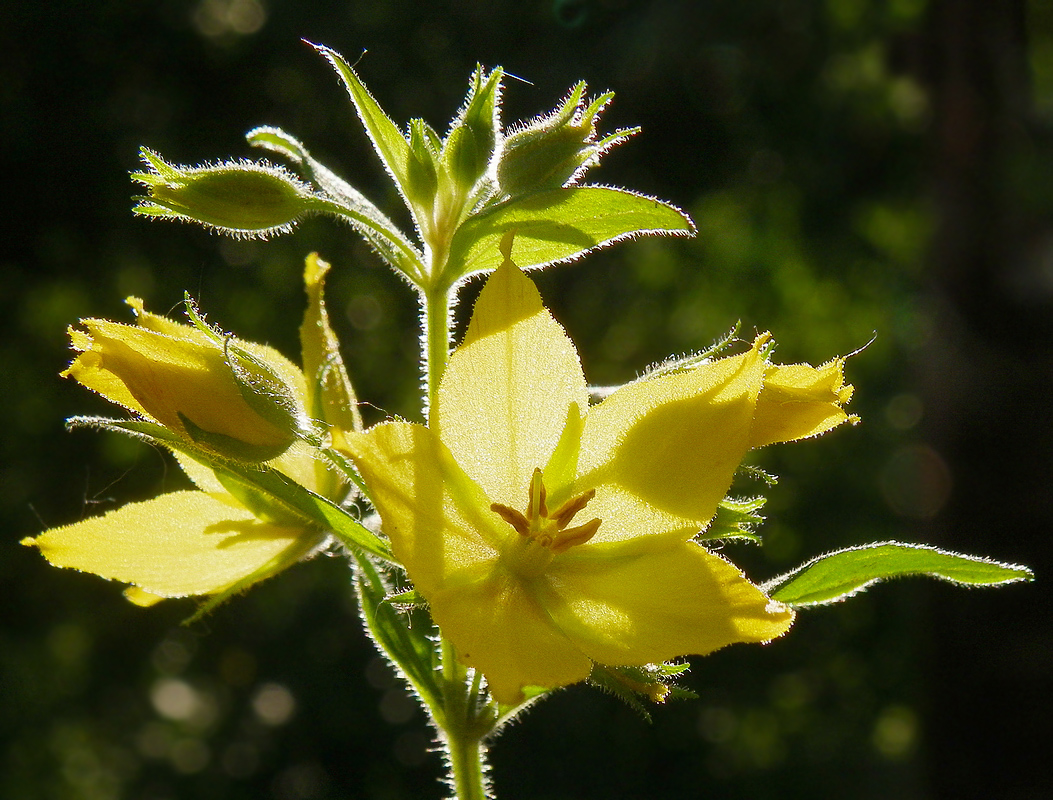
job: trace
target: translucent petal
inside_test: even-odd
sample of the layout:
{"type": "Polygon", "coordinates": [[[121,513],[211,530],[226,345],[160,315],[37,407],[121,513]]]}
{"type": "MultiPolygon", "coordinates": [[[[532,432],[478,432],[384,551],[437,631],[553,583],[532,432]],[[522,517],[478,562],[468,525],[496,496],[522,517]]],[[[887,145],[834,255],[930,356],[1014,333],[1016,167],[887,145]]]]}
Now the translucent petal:
{"type": "Polygon", "coordinates": [[[136,413],[155,420],[173,430],[184,431],[180,413],[205,431],[221,434],[252,445],[288,444],[288,436],[254,412],[242,396],[220,349],[216,347],[201,347],[198,343],[154,332],[145,328],[95,319],[82,320],[88,335],[73,338],[75,346],[88,345],[66,372],[88,388],[136,413]]]}
{"type": "Polygon", "coordinates": [[[735,642],[764,642],[786,633],[794,618],[792,610],[771,601],[733,565],[692,542],[667,536],[650,537],[602,549],[591,549],[587,543],[554,560],[538,595],[557,626],[591,659],[608,665],[639,665],[691,654],[703,655],[735,642]]]}
{"type": "Polygon", "coordinates": [[[438,432],[458,463],[483,489],[492,500],[514,507],[522,505],[533,469],[545,467],[563,431],[571,405],[587,409],[587,387],[574,345],[543,305],[535,285],[508,260],[489,279],[478,300],[464,343],[452,354],[439,389],[438,432]]]}
{"type": "MultiPolygon", "coordinates": [[[[759,351],[760,339],[749,352],[698,366],[686,372],[644,380],[627,385],[590,410],[582,436],[578,478],[571,492],[596,488],[597,494],[582,514],[603,520],[593,544],[623,540],[646,534],[679,530],[685,539],[706,525],[730,486],[733,475],[750,446],[750,429],[765,366],[759,351]]],[[[564,498],[557,496],[550,501],[556,506],[564,498]]]]}
{"type": "Polygon", "coordinates": [[[52,565],[77,569],[138,586],[148,593],[166,597],[213,594],[275,562],[273,572],[299,559],[322,540],[319,534],[306,534],[303,528],[287,528],[259,522],[249,511],[233,507],[198,491],[173,492],[145,502],[130,504],[104,515],[48,531],[23,543],[37,546],[52,565]]]}
{"type": "Polygon", "coordinates": [[[751,434],[751,446],[756,447],[817,436],[847,421],[855,421],[856,417],[851,417],[840,407],[849,401],[853,387],[844,383],[843,374],[844,359],[838,358],[818,368],[805,364],[771,366],[766,373],[751,434]]]}
{"type": "Polygon", "coordinates": [[[480,570],[476,579],[447,588],[430,598],[431,613],[445,635],[457,646],[460,660],[484,673],[493,696],[502,704],[515,704],[522,702],[522,686],[558,687],[584,680],[591,670],[591,661],[553,625],[546,610],[530,595],[521,582],[502,570],[480,570]]]}
{"type": "MultiPolygon", "coordinates": [[[[196,327],[145,310],[143,302],[139,298],[129,297],[125,302],[135,310],[137,326],[151,331],[167,335],[203,348],[216,348],[217,344],[214,338],[196,327]]],[[[269,346],[230,337],[233,342],[270,367],[283,382],[297,392],[297,396],[301,398],[306,397],[306,387],[304,377],[300,369],[280,352],[269,346]]]]}
{"type": "Polygon", "coordinates": [[[300,330],[301,347],[305,374],[309,380],[310,413],[331,425],[334,442],[340,444],[343,430],[360,430],[362,426],[357,400],[340,353],[339,342],[330,324],[324,297],[324,281],[330,266],[313,252],[306,260],[304,278],[308,300],[300,330]]]}
{"type": "Polygon", "coordinates": [[[412,423],[391,422],[378,425],[361,434],[347,435],[347,447],[371,492],[371,498],[381,517],[384,532],[390,538],[393,553],[405,566],[419,591],[431,602],[439,591],[463,581],[463,574],[473,575],[496,559],[497,549],[505,538],[518,535],[490,509],[490,501],[473,481],[467,477],[430,429],[412,423]]]}

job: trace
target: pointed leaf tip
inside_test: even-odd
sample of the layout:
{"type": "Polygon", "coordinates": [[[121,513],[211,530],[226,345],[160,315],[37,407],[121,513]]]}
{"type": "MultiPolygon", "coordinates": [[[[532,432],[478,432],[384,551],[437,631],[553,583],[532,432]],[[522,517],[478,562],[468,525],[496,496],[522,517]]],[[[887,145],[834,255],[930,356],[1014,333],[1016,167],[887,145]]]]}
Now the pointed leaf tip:
{"type": "Polygon", "coordinates": [[[1033,580],[1033,573],[1028,567],[1003,563],[980,557],[959,554],[925,545],[894,542],[879,542],[838,551],[817,557],[794,570],[767,583],[763,588],[774,599],[794,608],[835,603],[852,596],[883,580],[906,576],[925,575],[963,586],[991,586],[1033,580]]]}

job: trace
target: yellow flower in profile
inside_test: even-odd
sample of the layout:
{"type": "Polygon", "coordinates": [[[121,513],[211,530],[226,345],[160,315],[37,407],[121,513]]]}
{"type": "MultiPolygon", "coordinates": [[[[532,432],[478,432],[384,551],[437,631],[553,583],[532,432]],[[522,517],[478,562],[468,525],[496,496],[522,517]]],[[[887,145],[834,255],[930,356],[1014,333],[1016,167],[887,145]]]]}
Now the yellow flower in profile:
{"type": "MultiPolygon", "coordinates": [[[[243,341],[224,342],[209,332],[146,312],[139,300],[128,300],[137,313],[138,326],[93,319],[85,320],[71,334],[78,355],[66,374],[149,422],[160,423],[191,443],[199,453],[219,450],[226,458],[251,456],[322,497],[341,497],[346,487],[307,444],[280,424],[287,419],[307,418],[305,408],[313,408],[317,422],[304,423],[317,430],[324,426],[334,440],[341,441],[344,426],[351,430],[361,427],[355,401],[325,310],[322,288],[328,265],[311,255],[304,274],[309,303],[300,335],[309,383],[299,368],[270,347],[243,341]]],[[[247,484],[222,482],[212,469],[175,450],[177,459],[198,490],[172,492],[24,539],[23,544],[37,547],[52,565],[90,572],[131,585],[125,592],[132,601],[146,606],[166,597],[225,596],[272,575],[316,552],[328,539],[327,533],[279,502],[269,501],[247,484]]]]}
{"type": "Polygon", "coordinates": [[[590,409],[588,389],[574,345],[545,308],[533,283],[507,259],[484,286],[462,345],[450,356],[429,427],[394,420],[349,437],[346,444],[362,473],[394,551],[464,664],[480,669],[499,703],[519,703],[527,686],[556,687],[586,679],[594,663],[616,666],[644,665],[690,654],[705,654],[734,642],[765,642],[784,633],[793,622],[793,611],[771,600],[729,562],[693,541],[712,519],[746,453],[753,447],[816,435],[850,419],[841,407],[852,391],[843,383],[841,360],[818,369],[805,365],[775,366],[767,362],[769,335],[759,336],[748,352],[629,383],[590,409]]]}
{"type": "Polygon", "coordinates": [[[129,325],[101,319],[81,319],[81,328],[70,327],[71,346],[80,353],[63,375],[75,378],[78,382],[146,420],[155,421],[186,438],[209,449],[249,460],[267,460],[280,454],[294,442],[297,430],[307,426],[307,416],[303,407],[304,379],[301,371],[269,347],[229,338],[144,311],[142,301],[130,297],[127,302],[135,309],[138,325],[129,325]]]}

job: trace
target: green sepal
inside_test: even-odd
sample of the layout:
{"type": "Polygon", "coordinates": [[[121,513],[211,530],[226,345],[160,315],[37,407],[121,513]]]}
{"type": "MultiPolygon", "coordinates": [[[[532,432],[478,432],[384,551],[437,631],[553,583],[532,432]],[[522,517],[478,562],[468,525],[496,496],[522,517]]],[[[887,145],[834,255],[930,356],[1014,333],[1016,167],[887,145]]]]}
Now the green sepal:
{"type": "Polygon", "coordinates": [[[464,105],[452,124],[442,149],[442,165],[461,195],[467,195],[480,178],[487,172],[497,142],[500,129],[500,94],[503,71],[499,66],[486,75],[481,65],[477,65],[470,79],[471,87],[464,105]]]}
{"type": "Polygon", "coordinates": [[[296,399],[294,391],[275,372],[270,366],[240,346],[232,336],[225,335],[207,323],[189,293],[184,292],[185,312],[192,325],[222,347],[225,361],[245,403],[261,418],[289,435],[288,439],[274,455],[268,455],[274,448],[263,448],[238,442],[230,437],[205,431],[180,414],[180,418],[195,441],[214,444],[219,453],[230,453],[241,460],[264,461],[279,455],[297,438],[313,441],[317,439],[319,433],[305,416],[296,399]],[[260,457],[250,455],[257,450],[264,455],[260,457]],[[245,452],[244,456],[236,455],[239,447],[245,452]]]}
{"type": "Polygon", "coordinates": [[[883,580],[914,575],[925,575],[963,586],[990,586],[1033,580],[1033,573],[1028,567],[1006,564],[984,558],[959,554],[924,545],[893,542],[880,542],[845,549],[817,557],[786,574],[769,581],[761,587],[773,599],[795,608],[835,603],[852,596],[883,580]]]}
{"type": "Polygon", "coordinates": [[[356,565],[354,580],[361,614],[369,634],[375,641],[379,650],[391,660],[441,725],[444,703],[443,691],[439,682],[440,668],[440,656],[437,648],[438,630],[425,611],[404,612],[388,601],[392,594],[391,583],[369,557],[357,551],[351,551],[356,565]]]}
{"type": "Polygon", "coordinates": [[[767,500],[763,496],[746,499],[724,498],[718,505],[716,514],[707,529],[695,538],[701,542],[728,540],[747,540],[759,544],[762,538],[756,533],[756,529],[765,519],[759,512],[767,500]]]}
{"type": "Polygon", "coordinates": [[[265,464],[247,464],[220,456],[202,447],[198,447],[162,426],[142,420],[123,420],[95,417],[75,417],[66,421],[69,428],[87,427],[123,433],[153,444],[158,444],[185,455],[213,470],[221,481],[235,481],[266,495],[273,508],[281,508],[283,516],[297,518],[303,525],[315,525],[320,529],[330,532],[353,552],[359,549],[388,562],[396,563],[387,542],[365,526],[348,511],[304,487],[282,473],[265,464]]]}
{"type": "Polygon", "coordinates": [[[637,381],[673,374],[688,372],[723,354],[737,339],[741,323],[737,321],[734,326],[725,334],[718,339],[708,348],[691,354],[671,357],[646,369],[637,381]]]}
{"type": "Polygon", "coordinates": [[[234,377],[242,397],[253,411],[280,430],[287,431],[295,437],[307,440],[317,439],[318,433],[297,401],[295,393],[274,371],[270,366],[241,347],[233,339],[227,338],[224,348],[224,358],[234,377]]]}
{"type": "Polygon", "coordinates": [[[595,664],[587,680],[588,684],[614,695],[639,713],[650,723],[651,716],[643,701],[651,703],[662,703],[670,699],[692,699],[697,696],[688,690],[675,686],[673,678],[688,671],[690,664],[683,663],[653,664],[641,666],[610,666],[595,664]]]}
{"type": "Polygon", "coordinates": [[[398,610],[405,611],[416,608],[427,608],[430,604],[415,588],[386,596],[383,601],[393,606],[398,610]]]}
{"type": "Polygon", "coordinates": [[[181,412],[177,412],[178,417],[192,441],[215,455],[245,463],[254,464],[268,461],[281,455],[294,443],[295,437],[291,435],[284,441],[273,444],[251,444],[225,434],[204,430],[181,412]]]}
{"type": "Polygon", "coordinates": [[[446,271],[451,283],[474,273],[496,269],[504,260],[499,246],[506,233],[513,231],[512,259],[522,270],[575,259],[591,251],[624,239],[647,234],[660,235],[693,235],[695,228],[690,219],[676,207],[656,199],[621,189],[595,186],[562,188],[544,191],[502,203],[470,218],[458,230],[451,242],[446,271]]]}
{"type": "Polygon", "coordinates": [[[410,138],[410,155],[407,165],[407,173],[406,196],[418,219],[430,212],[435,202],[435,195],[438,188],[438,154],[435,144],[436,134],[424,120],[415,117],[409,122],[410,138]]]}

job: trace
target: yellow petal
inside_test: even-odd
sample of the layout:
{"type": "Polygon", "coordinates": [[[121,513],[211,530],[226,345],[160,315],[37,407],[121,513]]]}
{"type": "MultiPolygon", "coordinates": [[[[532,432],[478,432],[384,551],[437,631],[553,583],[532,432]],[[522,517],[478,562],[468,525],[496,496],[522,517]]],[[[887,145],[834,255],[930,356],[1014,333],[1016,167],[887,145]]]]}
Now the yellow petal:
{"type": "Polygon", "coordinates": [[[539,584],[538,593],[556,625],[591,659],[609,665],[637,665],[664,661],[683,655],[703,655],[735,642],[764,642],[781,635],[792,625],[793,611],[772,601],[746,579],[735,566],[694,543],[667,536],[641,539],[599,551],[584,545],[555,560],[544,582],[539,584]]]}
{"type": "Polygon", "coordinates": [[[493,501],[516,507],[523,503],[534,468],[545,468],[563,430],[573,403],[580,409],[587,408],[588,392],[576,350],[562,328],[543,307],[535,285],[517,268],[508,261],[489,277],[478,301],[463,344],[452,354],[440,386],[437,429],[456,460],[493,501]]]}
{"type": "Polygon", "coordinates": [[[818,368],[805,364],[770,366],[765,376],[751,435],[751,447],[759,447],[774,443],[792,441],[819,435],[847,421],[856,421],[856,417],[851,417],[840,407],[849,401],[853,387],[844,383],[843,374],[844,359],[838,358],[818,368]]]}
{"type": "Polygon", "coordinates": [[[179,415],[184,416],[200,429],[255,446],[289,446],[291,436],[260,417],[245,401],[219,347],[201,347],[195,341],[175,338],[143,328],[95,319],[82,320],[86,332],[73,337],[74,345],[83,351],[65,373],[110,400],[138,414],[155,420],[173,430],[187,432],[179,415]]]}
{"type": "Polygon", "coordinates": [[[147,592],[135,586],[128,586],[124,591],[124,596],[132,603],[141,607],[151,607],[167,598],[147,592]]]}
{"type": "Polygon", "coordinates": [[[336,335],[331,327],[324,299],[324,281],[330,266],[313,252],[306,260],[304,278],[308,301],[300,331],[304,375],[308,378],[308,406],[312,415],[321,419],[333,427],[334,444],[339,445],[342,431],[361,430],[362,424],[354,391],[343,362],[336,335]]]}
{"type": "MultiPolygon", "coordinates": [[[[750,446],[750,428],[765,366],[760,353],[761,337],[749,352],[704,364],[685,372],[635,382],[619,390],[589,411],[582,436],[578,479],[568,494],[596,487],[596,494],[584,513],[603,520],[591,545],[628,539],[650,533],[679,531],[685,540],[708,523],[731,484],[733,475],[750,446]]],[[[564,498],[555,495],[550,502],[555,506],[564,498]]]]}
{"type": "Polygon", "coordinates": [[[134,585],[151,594],[167,597],[214,594],[272,564],[271,573],[296,561],[320,543],[322,537],[302,530],[258,522],[249,511],[233,507],[197,490],[169,493],[149,501],[130,504],[104,515],[47,531],[22,543],[38,547],[53,566],[73,568],[134,585]]]}
{"type": "Polygon", "coordinates": [[[479,574],[477,580],[449,587],[429,598],[432,615],[445,636],[455,644],[460,660],[485,674],[491,694],[501,703],[513,705],[523,701],[522,687],[528,685],[554,688],[585,680],[591,669],[591,661],[553,625],[547,613],[509,573],[498,570],[479,574]]]}
{"type": "Polygon", "coordinates": [[[215,347],[215,340],[207,333],[194,326],[176,321],[164,316],[147,311],[142,300],[136,297],[128,297],[125,301],[134,311],[137,325],[145,329],[197,344],[202,347],[215,347]]]}
{"type": "Polygon", "coordinates": [[[393,553],[405,566],[417,589],[430,601],[443,588],[456,584],[481,569],[485,572],[497,557],[497,548],[505,538],[518,535],[489,508],[490,502],[477,485],[467,477],[429,428],[405,422],[388,422],[373,427],[364,433],[347,435],[347,447],[371,492],[371,498],[383,522],[383,529],[390,539],[393,553]]]}
{"type": "MultiPolygon", "coordinates": [[[[142,328],[169,336],[202,348],[217,348],[216,339],[195,326],[175,321],[168,318],[145,310],[142,299],[130,297],[125,301],[135,312],[137,325],[142,328]]],[[[305,397],[305,382],[302,372],[288,359],[278,351],[268,346],[229,337],[230,341],[264,363],[274,371],[278,378],[295,391],[300,398],[305,397]]]]}

